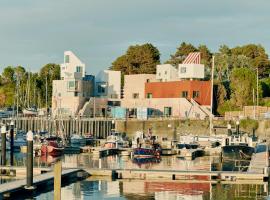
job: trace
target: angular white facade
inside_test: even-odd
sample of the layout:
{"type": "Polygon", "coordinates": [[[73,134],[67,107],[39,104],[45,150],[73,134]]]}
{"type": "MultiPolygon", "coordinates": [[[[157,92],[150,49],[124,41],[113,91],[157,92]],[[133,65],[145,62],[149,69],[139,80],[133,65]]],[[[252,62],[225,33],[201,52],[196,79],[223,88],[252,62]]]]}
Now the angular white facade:
{"type": "Polygon", "coordinates": [[[95,96],[104,98],[119,99],[121,98],[121,73],[120,71],[104,70],[100,72],[99,72],[95,79],[95,96]]]}
{"type": "Polygon", "coordinates": [[[157,65],[156,70],[156,79],[162,82],[173,81],[179,80],[178,76],[178,72],[177,68],[176,68],[170,64],[164,64],[160,65],[157,65]]]}
{"type": "Polygon", "coordinates": [[[64,54],[64,63],[60,65],[61,69],[61,79],[70,79],[68,78],[75,79],[73,78],[80,79],[84,77],[85,77],[85,64],[81,62],[79,58],[74,54],[70,51],[65,51],[64,54]]]}
{"type": "Polygon", "coordinates": [[[78,111],[82,108],[84,104],[89,98],[93,96],[94,86],[94,76],[90,75],[85,75],[85,64],[80,61],[71,51],[64,51],[64,63],[60,65],[61,76],[61,80],[53,80],[52,107],[52,112],[53,116],[57,116],[62,115],[67,116],[72,116],[77,115],[78,111]]]}
{"type": "Polygon", "coordinates": [[[203,64],[179,64],[178,69],[178,77],[181,79],[203,79],[205,77],[204,66],[203,64]]]}

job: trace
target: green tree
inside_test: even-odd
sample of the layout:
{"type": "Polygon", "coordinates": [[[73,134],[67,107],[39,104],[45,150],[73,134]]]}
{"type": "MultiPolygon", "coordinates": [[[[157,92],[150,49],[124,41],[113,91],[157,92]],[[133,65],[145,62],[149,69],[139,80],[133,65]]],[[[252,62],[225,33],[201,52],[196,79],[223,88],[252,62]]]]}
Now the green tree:
{"type": "Polygon", "coordinates": [[[119,57],[113,62],[111,67],[109,68],[112,70],[120,70],[122,73],[122,75],[131,74],[138,74],[143,73],[154,74],[156,71],[156,65],[161,63],[160,62],[160,54],[157,48],[155,47],[151,44],[147,43],[148,44],[130,46],[125,54],[119,57]]]}
{"type": "Polygon", "coordinates": [[[242,108],[246,105],[251,105],[253,101],[253,88],[256,92],[256,75],[252,69],[242,67],[240,68],[234,68],[231,75],[231,84],[230,84],[232,92],[231,98],[231,102],[237,107],[242,108]]]}
{"type": "Polygon", "coordinates": [[[248,45],[238,46],[236,47],[231,50],[233,55],[237,56],[242,55],[250,59],[250,66],[256,69],[258,68],[260,77],[265,77],[269,76],[270,68],[270,62],[264,48],[260,45],[252,44],[246,44],[248,45]]]}
{"type": "Polygon", "coordinates": [[[198,49],[196,47],[189,43],[182,42],[178,48],[177,49],[175,54],[170,56],[172,57],[167,61],[166,62],[166,63],[171,64],[175,66],[178,66],[178,64],[181,64],[185,59],[189,53],[198,51],[198,49]]]}
{"type": "Polygon", "coordinates": [[[5,68],[4,69],[2,73],[2,79],[3,83],[12,83],[14,80],[14,68],[11,66],[9,66],[5,68]]]}
{"type": "Polygon", "coordinates": [[[60,80],[60,67],[58,64],[50,63],[42,67],[39,73],[39,76],[36,76],[35,83],[35,84],[38,89],[39,93],[36,94],[37,97],[40,101],[41,106],[45,106],[46,102],[46,83],[47,81],[48,102],[48,106],[52,105],[51,104],[52,92],[52,84],[53,80],[60,80]]]}

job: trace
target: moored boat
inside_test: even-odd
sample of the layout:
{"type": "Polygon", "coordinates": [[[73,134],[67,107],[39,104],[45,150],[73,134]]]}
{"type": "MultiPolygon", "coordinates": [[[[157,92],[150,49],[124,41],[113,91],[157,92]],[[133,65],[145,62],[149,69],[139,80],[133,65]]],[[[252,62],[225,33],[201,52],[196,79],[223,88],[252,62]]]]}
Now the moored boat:
{"type": "Polygon", "coordinates": [[[71,146],[75,146],[78,147],[78,146],[82,147],[86,145],[86,141],[85,137],[81,136],[82,135],[73,134],[70,139],[70,144],[71,146]]]}
{"type": "Polygon", "coordinates": [[[126,149],[129,145],[128,146],[128,141],[124,140],[120,133],[112,133],[112,135],[108,136],[104,145],[105,148],[125,148],[126,146],[126,149]]]}
{"type": "Polygon", "coordinates": [[[23,115],[26,116],[37,116],[38,114],[38,113],[37,109],[33,108],[26,108],[24,109],[23,110],[23,115]]]}
{"type": "Polygon", "coordinates": [[[250,160],[255,149],[254,149],[252,137],[250,137],[246,134],[241,135],[239,134],[234,135],[234,134],[226,138],[224,138],[223,146],[221,147],[222,155],[222,159],[225,160],[250,160]]]}
{"type": "Polygon", "coordinates": [[[61,138],[53,136],[53,137],[46,138],[43,142],[41,148],[41,154],[44,155],[58,156],[62,155],[62,154],[64,150],[63,144],[61,138]]]}
{"type": "Polygon", "coordinates": [[[156,142],[156,137],[151,135],[147,136],[149,137],[144,137],[144,134],[141,132],[137,132],[133,142],[133,157],[136,158],[150,158],[159,157],[161,153],[161,148],[159,144],[157,143],[156,142]]]}

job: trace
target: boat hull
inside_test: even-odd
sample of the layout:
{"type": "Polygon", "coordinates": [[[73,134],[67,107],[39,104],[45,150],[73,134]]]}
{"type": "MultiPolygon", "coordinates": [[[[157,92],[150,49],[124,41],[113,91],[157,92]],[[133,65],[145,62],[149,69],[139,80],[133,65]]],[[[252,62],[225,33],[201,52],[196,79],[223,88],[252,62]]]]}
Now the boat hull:
{"type": "Polygon", "coordinates": [[[133,154],[134,158],[153,158],[159,155],[159,154],[156,150],[148,148],[136,148],[133,150],[133,154]]]}
{"type": "Polygon", "coordinates": [[[64,150],[64,148],[55,147],[50,145],[42,145],[41,148],[41,154],[44,155],[58,156],[62,155],[62,154],[64,150]]]}
{"type": "Polygon", "coordinates": [[[254,152],[254,148],[249,146],[237,145],[230,145],[226,146],[223,146],[222,149],[222,159],[227,160],[231,159],[236,160],[250,160],[254,152]]]}

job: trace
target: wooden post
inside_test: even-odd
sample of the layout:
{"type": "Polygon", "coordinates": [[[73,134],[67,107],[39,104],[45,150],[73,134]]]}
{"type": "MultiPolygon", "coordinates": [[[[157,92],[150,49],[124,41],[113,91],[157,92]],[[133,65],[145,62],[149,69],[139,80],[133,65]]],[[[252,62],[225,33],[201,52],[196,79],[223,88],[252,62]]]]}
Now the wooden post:
{"type": "Polygon", "coordinates": [[[54,200],[61,200],[61,181],[62,169],[62,165],[61,161],[57,161],[54,165],[54,200]]]}

